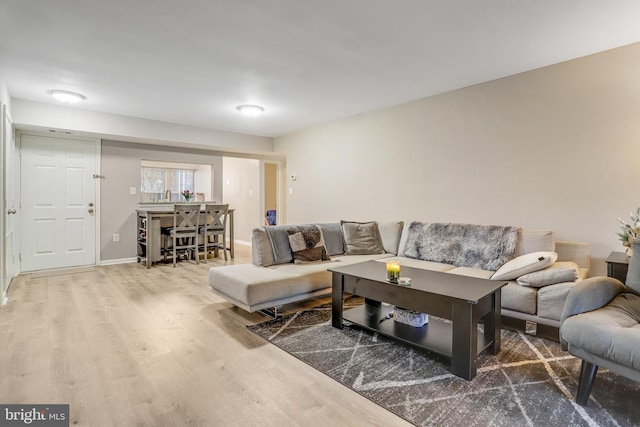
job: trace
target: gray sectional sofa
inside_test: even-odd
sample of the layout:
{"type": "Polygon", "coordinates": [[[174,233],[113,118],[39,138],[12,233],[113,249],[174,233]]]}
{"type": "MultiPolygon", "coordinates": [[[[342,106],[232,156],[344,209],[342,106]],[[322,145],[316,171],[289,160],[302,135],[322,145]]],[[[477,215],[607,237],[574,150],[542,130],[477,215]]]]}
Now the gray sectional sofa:
{"type": "MultiPolygon", "coordinates": [[[[259,227],[253,230],[252,243],[253,263],[215,267],[209,270],[209,282],[213,291],[235,305],[252,312],[331,293],[331,273],[326,270],[334,266],[376,260],[396,259],[402,265],[470,276],[508,280],[508,284],[502,288],[502,316],[521,321],[558,328],[565,300],[571,288],[579,281],[588,277],[590,262],[590,247],[588,243],[556,241],[553,230],[523,230],[515,228],[498,228],[493,235],[477,235],[478,230],[484,232],[487,226],[455,224],[433,224],[413,222],[405,226],[403,221],[376,222],[379,244],[373,251],[363,251],[349,245],[350,234],[345,241],[345,234],[351,224],[332,223],[316,225],[322,230],[323,243],[331,260],[299,264],[276,244],[276,227],[259,227]],[[481,261],[466,259],[470,254],[481,261]]],[[[290,226],[278,226],[280,234],[290,226]]]]}

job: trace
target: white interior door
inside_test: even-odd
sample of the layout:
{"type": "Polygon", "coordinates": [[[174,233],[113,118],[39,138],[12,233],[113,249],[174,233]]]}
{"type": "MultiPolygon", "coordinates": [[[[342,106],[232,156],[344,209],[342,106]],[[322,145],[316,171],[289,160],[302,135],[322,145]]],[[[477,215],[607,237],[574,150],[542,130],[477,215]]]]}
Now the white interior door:
{"type": "Polygon", "coordinates": [[[89,265],[95,265],[96,187],[94,176],[96,172],[96,142],[62,139],[43,136],[21,135],[21,191],[22,221],[23,227],[21,252],[22,256],[21,271],[29,271],[89,265]]]}
{"type": "Polygon", "coordinates": [[[6,302],[6,294],[7,288],[13,277],[19,273],[19,239],[17,238],[19,226],[19,201],[17,198],[19,182],[17,170],[19,170],[19,157],[16,147],[14,136],[12,123],[6,113],[6,107],[3,112],[3,133],[5,154],[4,158],[5,176],[5,187],[4,191],[6,211],[5,224],[5,286],[2,290],[2,302],[6,302]]]}

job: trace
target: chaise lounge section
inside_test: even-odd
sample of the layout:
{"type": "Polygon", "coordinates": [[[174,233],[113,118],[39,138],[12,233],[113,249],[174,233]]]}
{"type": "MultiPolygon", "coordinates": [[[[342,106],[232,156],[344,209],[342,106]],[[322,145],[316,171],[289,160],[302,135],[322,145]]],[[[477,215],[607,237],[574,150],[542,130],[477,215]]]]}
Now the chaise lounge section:
{"type": "Polygon", "coordinates": [[[331,273],[327,271],[330,267],[367,261],[396,259],[402,265],[490,279],[507,280],[508,284],[502,288],[502,314],[506,325],[522,327],[532,324],[551,327],[557,335],[564,302],[570,290],[577,282],[588,277],[590,262],[590,247],[588,243],[556,241],[553,230],[523,230],[519,228],[460,224],[448,224],[412,222],[406,227],[403,221],[392,221],[363,223],[344,221],[340,223],[316,224],[322,232],[322,241],[330,260],[297,264],[293,256],[278,246],[286,246],[282,234],[293,226],[259,227],[252,231],[253,264],[212,267],[209,272],[209,282],[213,291],[233,304],[250,312],[266,309],[331,293],[331,273]],[[465,259],[476,257],[478,251],[485,252],[479,259],[465,259]]]}
{"type": "Polygon", "coordinates": [[[319,224],[330,260],[325,262],[312,262],[304,264],[294,264],[292,256],[278,261],[268,234],[269,230],[286,230],[292,226],[259,227],[254,229],[252,235],[252,264],[233,265],[211,268],[209,272],[209,282],[213,291],[235,305],[249,312],[259,311],[331,293],[331,274],[326,270],[337,264],[344,265],[373,260],[388,258],[396,254],[404,223],[400,221],[374,223],[383,247],[377,253],[345,255],[342,228],[339,223],[319,224]]]}

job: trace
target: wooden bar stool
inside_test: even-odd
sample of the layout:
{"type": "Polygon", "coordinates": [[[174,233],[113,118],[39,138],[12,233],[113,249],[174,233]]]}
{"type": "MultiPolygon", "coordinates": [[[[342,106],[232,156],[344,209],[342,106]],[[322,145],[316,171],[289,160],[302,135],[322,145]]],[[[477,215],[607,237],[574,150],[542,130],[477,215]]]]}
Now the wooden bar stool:
{"type": "Polygon", "coordinates": [[[226,229],[228,213],[228,204],[205,204],[204,224],[199,227],[199,235],[202,236],[204,259],[206,264],[208,255],[212,250],[217,257],[218,250],[222,249],[225,261],[227,260],[226,243],[226,229]]]}

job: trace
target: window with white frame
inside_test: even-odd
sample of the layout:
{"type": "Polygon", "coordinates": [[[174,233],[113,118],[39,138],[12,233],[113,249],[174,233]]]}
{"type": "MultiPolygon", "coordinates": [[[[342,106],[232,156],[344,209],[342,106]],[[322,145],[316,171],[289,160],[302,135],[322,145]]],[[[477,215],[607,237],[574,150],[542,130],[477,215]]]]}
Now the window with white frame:
{"type": "Polygon", "coordinates": [[[191,193],[195,193],[195,169],[181,169],[141,166],[141,198],[143,202],[161,202],[165,201],[170,202],[176,202],[185,201],[181,193],[187,190],[191,193]]]}
{"type": "Polygon", "coordinates": [[[213,166],[209,164],[184,163],[149,160],[141,160],[140,203],[173,203],[186,201],[181,192],[187,190],[195,195],[190,201],[214,201],[213,188],[213,166]]]}

